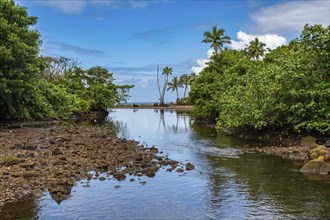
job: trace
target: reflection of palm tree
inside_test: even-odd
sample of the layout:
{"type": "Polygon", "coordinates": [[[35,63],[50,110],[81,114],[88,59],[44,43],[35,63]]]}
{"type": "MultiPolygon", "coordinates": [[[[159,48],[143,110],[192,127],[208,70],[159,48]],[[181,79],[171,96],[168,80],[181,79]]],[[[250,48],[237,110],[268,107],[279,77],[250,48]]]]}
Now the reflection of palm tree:
{"type": "Polygon", "coordinates": [[[159,129],[161,124],[163,124],[164,130],[166,128],[165,121],[164,113],[164,109],[160,109],[160,117],[158,129],[159,129]]]}
{"type": "Polygon", "coordinates": [[[217,29],[217,27],[213,25],[212,32],[207,31],[205,32],[204,33],[204,37],[205,37],[202,42],[203,43],[212,43],[211,46],[214,50],[216,56],[218,53],[218,49],[219,51],[223,48],[224,44],[231,44],[231,42],[230,37],[226,35],[224,37],[224,29],[217,29]]]}

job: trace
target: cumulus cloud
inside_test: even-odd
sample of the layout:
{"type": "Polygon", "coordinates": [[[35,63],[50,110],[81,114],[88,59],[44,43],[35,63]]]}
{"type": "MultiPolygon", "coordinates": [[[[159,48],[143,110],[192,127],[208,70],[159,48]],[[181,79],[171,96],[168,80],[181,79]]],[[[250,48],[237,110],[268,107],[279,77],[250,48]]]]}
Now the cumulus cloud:
{"type": "Polygon", "coordinates": [[[214,51],[213,49],[209,49],[207,52],[207,58],[198,59],[197,58],[195,62],[197,65],[192,67],[191,70],[194,73],[198,75],[207,65],[207,64],[210,60],[210,57],[213,55],[214,51]]]}
{"type": "Polygon", "coordinates": [[[312,0],[310,1],[290,1],[263,8],[256,12],[250,15],[251,19],[255,22],[253,29],[258,31],[262,33],[280,33],[282,34],[287,33],[300,32],[305,24],[321,24],[324,26],[328,26],[330,22],[330,1],[322,0],[312,0]]]}
{"type": "MultiPolygon", "coordinates": [[[[274,34],[254,35],[245,33],[241,31],[240,31],[238,32],[237,33],[237,37],[236,37],[238,41],[232,40],[230,45],[232,49],[241,50],[239,49],[244,49],[250,42],[256,38],[257,38],[262,42],[266,44],[266,48],[274,49],[279,46],[286,44],[287,44],[287,40],[284,37],[274,34]]],[[[214,52],[214,50],[210,48],[207,52],[207,58],[196,59],[195,62],[196,66],[195,64],[191,69],[191,71],[197,74],[199,74],[207,65],[207,64],[210,60],[210,58],[214,52]]]]}
{"type": "Polygon", "coordinates": [[[274,34],[254,35],[245,33],[241,31],[238,31],[236,39],[237,37],[238,41],[232,40],[232,44],[230,46],[234,49],[244,49],[250,42],[256,38],[260,39],[258,40],[266,44],[266,48],[274,49],[279,46],[286,44],[287,42],[286,38],[283,37],[275,34],[274,34]]]}

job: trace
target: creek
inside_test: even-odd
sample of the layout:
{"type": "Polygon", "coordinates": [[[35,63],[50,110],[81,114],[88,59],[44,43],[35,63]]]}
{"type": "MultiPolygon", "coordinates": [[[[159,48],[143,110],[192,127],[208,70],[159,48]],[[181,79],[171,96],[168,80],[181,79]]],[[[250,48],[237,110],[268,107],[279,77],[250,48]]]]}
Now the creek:
{"type": "Polygon", "coordinates": [[[154,145],[170,158],[185,163],[190,162],[195,165],[195,170],[182,172],[166,172],[166,169],[161,169],[157,172],[155,177],[140,177],[139,181],[129,182],[130,178],[119,182],[112,179],[103,181],[91,180],[86,188],[86,180],[82,180],[73,187],[71,197],[57,204],[46,191],[39,200],[25,199],[4,207],[1,219],[111,219],[330,219],[330,181],[328,177],[314,176],[306,176],[299,172],[302,163],[285,160],[272,156],[262,155],[253,151],[253,147],[262,146],[261,143],[218,134],[214,129],[197,123],[185,112],[167,111],[148,109],[117,109],[110,113],[107,119],[115,125],[119,137],[136,140],[149,147],[154,145]]]}

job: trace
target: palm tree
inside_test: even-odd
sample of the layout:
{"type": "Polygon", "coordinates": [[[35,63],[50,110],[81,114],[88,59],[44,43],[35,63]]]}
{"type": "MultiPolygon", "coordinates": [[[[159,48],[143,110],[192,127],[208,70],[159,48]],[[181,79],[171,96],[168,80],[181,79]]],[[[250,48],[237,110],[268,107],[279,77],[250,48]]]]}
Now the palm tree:
{"type": "Polygon", "coordinates": [[[247,49],[247,53],[253,58],[257,60],[259,60],[259,57],[262,57],[264,54],[266,50],[263,48],[267,45],[265,43],[261,42],[260,42],[258,38],[255,38],[255,40],[251,41],[248,46],[247,49]]]}
{"type": "Polygon", "coordinates": [[[168,83],[167,91],[168,90],[176,91],[177,99],[177,100],[179,99],[178,92],[178,88],[181,87],[179,82],[178,77],[173,77],[171,82],[168,83]]]}
{"type": "Polygon", "coordinates": [[[189,86],[192,86],[196,80],[197,77],[196,72],[195,74],[194,72],[190,74],[189,77],[190,81],[189,79],[189,86]]]}
{"type": "Polygon", "coordinates": [[[229,36],[225,35],[224,37],[224,29],[217,29],[217,27],[213,25],[212,32],[207,31],[203,34],[205,38],[202,41],[202,43],[212,43],[211,46],[214,50],[215,51],[215,55],[217,55],[219,48],[219,51],[223,48],[224,44],[231,44],[231,40],[229,36]]]}
{"type": "Polygon", "coordinates": [[[160,106],[164,106],[165,104],[164,100],[165,96],[166,89],[168,82],[168,76],[172,74],[173,71],[172,68],[166,67],[163,69],[162,75],[165,75],[163,87],[162,92],[160,89],[158,71],[159,71],[159,67],[157,65],[157,80],[159,92],[160,98],[160,106]]]}
{"type": "Polygon", "coordinates": [[[190,75],[186,74],[182,74],[184,75],[181,75],[179,81],[179,85],[182,87],[184,87],[184,96],[183,98],[187,97],[186,96],[186,92],[187,88],[189,85],[191,79],[190,75]]]}

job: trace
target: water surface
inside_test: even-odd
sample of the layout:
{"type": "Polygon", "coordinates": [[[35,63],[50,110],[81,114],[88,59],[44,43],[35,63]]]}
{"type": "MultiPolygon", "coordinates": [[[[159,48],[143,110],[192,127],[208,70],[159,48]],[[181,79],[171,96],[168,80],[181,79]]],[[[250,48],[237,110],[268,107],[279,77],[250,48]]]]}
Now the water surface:
{"type": "Polygon", "coordinates": [[[330,181],[328,177],[307,177],[299,172],[301,164],[255,153],[248,148],[261,144],[226,136],[217,135],[213,129],[195,123],[188,114],[171,111],[165,111],[146,109],[120,109],[110,113],[108,120],[114,122],[120,137],[137,140],[150,147],[154,145],[171,158],[185,163],[189,161],[195,165],[196,169],[185,173],[167,172],[162,168],[154,178],[142,177],[133,182],[129,181],[130,177],[121,182],[109,178],[105,181],[93,180],[89,181],[83,180],[77,183],[70,198],[57,205],[45,191],[43,198],[36,200],[24,200],[6,207],[3,212],[1,217],[5,219],[31,219],[35,218],[42,219],[330,219],[330,181]]]}

